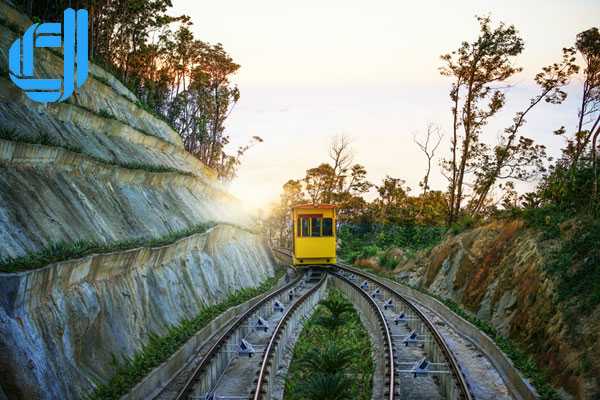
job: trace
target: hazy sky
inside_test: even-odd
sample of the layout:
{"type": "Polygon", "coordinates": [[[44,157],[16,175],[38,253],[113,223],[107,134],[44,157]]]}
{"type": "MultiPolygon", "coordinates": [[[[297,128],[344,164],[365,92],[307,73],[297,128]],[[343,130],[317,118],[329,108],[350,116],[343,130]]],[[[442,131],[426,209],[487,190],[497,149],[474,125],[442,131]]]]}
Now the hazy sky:
{"type": "MultiPolygon", "coordinates": [[[[174,0],[175,12],[192,16],[196,36],[204,41],[221,42],[241,68],[235,79],[241,90],[241,99],[227,122],[227,129],[232,139],[232,150],[253,135],[260,135],[265,142],[250,150],[245,157],[237,179],[232,183],[232,191],[252,207],[265,207],[278,196],[282,185],[289,179],[303,177],[305,170],[326,161],[328,144],[334,134],[345,134],[354,139],[355,161],[366,166],[371,181],[378,184],[385,175],[403,178],[415,189],[424,171],[425,159],[413,143],[413,132],[423,131],[428,121],[437,122],[448,135],[451,124],[448,91],[450,82],[438,73],[440,54],[456,49],[463,40],[474,40],[479,26],[473,16],[491,14],[493,20],[515,24],[525,41],[525,50],[517,61],[525,70],[511,81],[514,85],[507,93],[507,106],[487,129],[485,139],[491,142],[535,93],[533,77],[542,66],[559,60],[562,47],[572,46],[577,32],[600,24],[600,0],[492,1],[324,1],[308,0],[296,2],[270,0],[209,2],[174,0]]],[[[543,105],[531,114],[524,132],[549,147],[556,155],[563,141],[551,132],[562,125],[572,129],[575,124],[580,83],[575,79],[569,89],[570,99],[562,106],[543,105]]],[[[432,185],[441,189],[446,185],[436,163],[432,185]]],[[[445,139],[441,151],[447,152],[448,144],[445,139]]]]}

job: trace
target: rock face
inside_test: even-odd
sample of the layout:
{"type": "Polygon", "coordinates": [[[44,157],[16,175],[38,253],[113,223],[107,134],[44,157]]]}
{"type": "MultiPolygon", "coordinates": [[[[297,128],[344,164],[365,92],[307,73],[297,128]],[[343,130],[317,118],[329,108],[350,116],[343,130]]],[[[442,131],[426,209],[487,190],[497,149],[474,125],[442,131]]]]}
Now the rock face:
{"type": "Polygon", "coordinates": [[[454,300],[482,320],[488,321],[501,333],[512,338],[530,353],[534,355],[539,366],[550,371],[554,384],[579,399],[591,399],[600,396],[600,361],[597,356],[600,352],[600,306],[592,314],[573,320],[566,319],[562,306],[555,301],[556,285],[543,269],[549,250],[538,232],[525,228],[520,221],[494,223],[453,236],[420,257],[399,267],[398,276],[409,284],[425,288],[435,294],[454,300]]]}
{"type": "MultiPolygon", "coordinates": [[[[216,180],[214,173],[185,151],[178,135],[165,123],[138,107],[136,97],[108,73],[92,64],[87,83],[66,103],[44,105],[32,102],[9,81],[4,70],[0,78],[0,171],[0,259],[25,256],[59,242],[71,243],[82,240],[108,244],[133,239],[158,239],[208,222],[214,227],[205,232],[192,235],[165,246],[154,248],[145,247],[52,264],[40,269],[13,273],[0,273],[0,397],[17,398],[75,399],[83,397],[98,382],[106,381],[113,372],[112,359],[132,355],[146,343],[151,334],[163,335],[170,326],[195,315],[205,306],[222,301],[230,294],[244,287],[254,287],[274,274],[274,261],[262,238],[253,232],[253,220],[241,211],[240,203],[216,180]]],[[[0,1],[0,68],[6,68],[8,47],[31,22],[6,3],[0,1]]],[[[36,49],[36,69],[56,77],[62,75],[62,57],[46,49],[36,49]]]]}

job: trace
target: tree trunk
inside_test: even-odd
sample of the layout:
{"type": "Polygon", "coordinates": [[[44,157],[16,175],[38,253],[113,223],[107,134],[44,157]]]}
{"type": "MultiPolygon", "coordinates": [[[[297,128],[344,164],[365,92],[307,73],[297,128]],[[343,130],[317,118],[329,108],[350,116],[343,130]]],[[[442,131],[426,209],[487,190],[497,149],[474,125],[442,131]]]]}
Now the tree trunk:
{"type": "Polygon", "coordinates": [[[584,152],[585,148],[589,142],[593,128],[590,132],[582,142],[579,135],[583,128],[583,122],[585,114],[585,110],[587,106],[589,91],[589,83],[587,79],[585,80],[584,85],[582,97],[581,108],[579,117],[578,126],[576,145],[573,161],[571,167],[571,171],[575,168],[581,154],[584,152]]]}
{"type": "Polygon", "coordinates": [[[462,201],[464,176],[468,159],[470,154],[470,144],[472,137],[472,125],[473,121],[472,110],[472,87],[473,83],[471,78],[471,80],[468,87],[466,103],[466,121],[463,122],[464,126],[465,136],[463,142],[460,166],[458,172],[455,203],[453,215],[456,221],[458,214],[459,216],[462,201]]]}
{"type": "Polygon", "coordinates": [[[457,80],[454,96],[453,119],[453,135],[451,152],[452,150],[452,178],[449,186],[448,215],[447,222],[448,226],[452,225],[455,221],[454,206],[456,187],[456,175],[457,171],[456,164],[456,154],[458,138],[458,115],[459,93],[461,82],[460,77],[457,80]]]}
{"type": "Polygon", "coordinates": [[[595,132],[593,136],[592,143],[592,155],[593,175],[594,179],[593,184],[593,191],[592,202],[596,203],[598,196],[598,183],[597,160],[597,155],[598,151],[597,146],[597,140],[600,133],[600,127],[598,127],[595,132]]]}

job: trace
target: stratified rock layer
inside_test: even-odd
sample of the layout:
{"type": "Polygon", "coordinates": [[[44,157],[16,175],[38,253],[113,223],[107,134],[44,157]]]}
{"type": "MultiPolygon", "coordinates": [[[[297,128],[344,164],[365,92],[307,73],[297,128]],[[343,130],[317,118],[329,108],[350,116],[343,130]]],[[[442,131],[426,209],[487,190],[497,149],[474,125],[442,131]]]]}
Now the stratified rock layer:
{"type": "Polygon", "coordinates": [[[111,360],[133,355],[151,334],[164,335],[168,328],[182,320],[195,317],[204,306],[222,301],[231,293],[244,287],[256,286],[273,274],[270,255],[257,236],[234,227],[220,225],[203,234],[197,234],[160,248],[142,248],[124,252],[93,256],[53,265],[30,272],[1,276],[0,281],[0,362],[3,367],[3,387],[7,392],[22,398],[44,398],[51,399],[80,398],[92,389],[95,383],[105,381],[113,371],[111,360]]]}
{"type": "MultiPolygon", "coordinates": [[[[274,274],[274,264],[269,251],[259,236],[253,232],[253,220],[243,212],[239,202],[216,180],[214,173],[185,151],[178,135],[164,122],[139,108],[136,97],[108,73],[92,64],[87,83],[66,103],[44,105],[32,102],[1,73],[0,82],[0,170],[0,259],[25,256],[59,242],[69,243],[84,240],[107,244],[134,239],[159,239],[209,222],[213,228],[159,248],[140,248],[57,263],[36,270],[0,274],[0,396],[4,393],[10,398],[77,399],[90,392],[97,382],[105,382],[115,370],[112,361],[138,352],[152,334],[161,335],[171,326],[186,318],[193,318],[204,306],[222,301],[230,294],[244,287],[255,287],[274,274]]],[[[5,68],[8,47],[31,22],[6,3],[0,2],[0,67],[5,68]]],[[[61,55],[46,49],[35,49],[37,72],[56,77],[62,74],[61,55]]]]}

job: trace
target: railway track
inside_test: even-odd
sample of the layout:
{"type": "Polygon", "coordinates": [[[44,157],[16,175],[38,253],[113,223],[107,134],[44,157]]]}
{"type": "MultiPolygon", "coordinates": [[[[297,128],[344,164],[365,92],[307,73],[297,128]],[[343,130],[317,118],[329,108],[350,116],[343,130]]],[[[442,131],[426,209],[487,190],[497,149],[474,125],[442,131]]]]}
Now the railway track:
{"type": "MultiPolygon", "coordinates": [[[[383,319],[388,332],[383,334],[390,339],[392,355],[388,370],[391,374],[389,391],[389,398],[416,399],[431,399],[440,398],[473,400],[473,395],[459,364],[440,333],[426,315],[415,305],[382,280],[339,262],[336,266],[337,275],[359,288],[372,299],[383,319]]],[[[290,253],[284,250],[276,249],[280,253],[290,257],[290,253]]]]}
{"type": "Polygon", "coordinates": [[[201,361],[178,391],[174,399],[200,399],[213,400],[256,399],[269,398],[272,387],[272,371],[276,371],[281,360],[282,350],[291,332],[298,323],[300,318],[313,309],[320,299],[319,295],[324,286],[326,274],[320,274],[309,279],[305,274],[279,289],[256,304],[241,316],[223,333],[203,356],[201,361]]]}
{"type": "MultiPolygon", "coordinates": [[[[222,333],[213,338],[208,350],[198,354],[197,366],[189,370],[185,376],[177,378],[175,388],[170,387],[171,395],[159,396],[160,399],[249,400],[280,398],[283,392],[283,385],[278,372],[285,363],[284,359],[303,319],[309,315],[322,297],[327,275],[331,275],[354,301],[360,303],[363,313],[367,315],[374,334],[378,329],[381,336],[377,355],[381,366],[377,396],[387,400],[400,399],[434,399],[438,398],[472,400],[473,396],[459,364],[435,326],[419,308],[381,279],[339,262],[334,268],[327,267],[320,269],[328,273],[310,271],[300,275],[291,282],[259,301],[239,317],[222,333]]],[[[275,250],[286,257],[291,257],[290,253],[283,250],[275,250]]]]}
{"type": "MultiPolygon", "coordinates": [[[[357,285],[352,278],[342,275],[335,275],[336,278],[341,280],[352,290],[358,294],[366,305],[374,314],[383,340],[383,344],[384,348],[382,352],[383,353],[385,373],[385,389],[383,395],[384,399],[392,400],[396,398],[396,379],[395,364],[394,349],[392,335],[389,325],[384,315],[376,301],[357,285]]],[[[349,297],[353,294],[344,291],[349,297]]]]}

